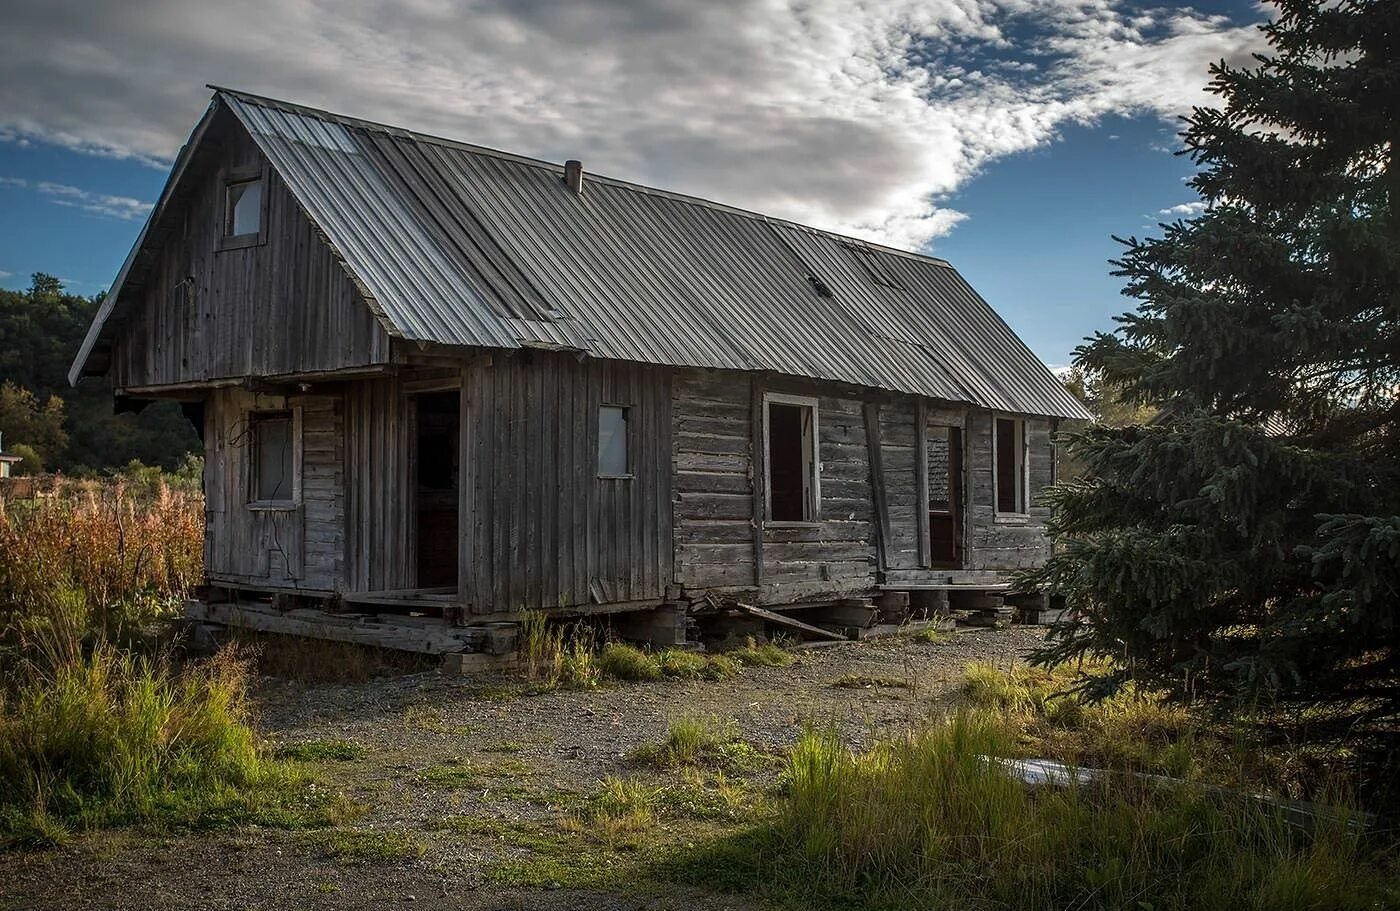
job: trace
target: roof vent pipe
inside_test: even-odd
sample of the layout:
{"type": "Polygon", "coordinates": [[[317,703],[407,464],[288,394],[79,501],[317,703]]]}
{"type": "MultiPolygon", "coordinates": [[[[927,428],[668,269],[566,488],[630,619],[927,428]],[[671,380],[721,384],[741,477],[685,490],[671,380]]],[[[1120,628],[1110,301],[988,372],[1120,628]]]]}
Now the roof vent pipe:
{"type": "Polygon", "coordinates": [[[564,180],[569,189],[576,194],[581,195],[583,191],[583,170],[581,160],[567,160],[564,166],[564,180]]]}

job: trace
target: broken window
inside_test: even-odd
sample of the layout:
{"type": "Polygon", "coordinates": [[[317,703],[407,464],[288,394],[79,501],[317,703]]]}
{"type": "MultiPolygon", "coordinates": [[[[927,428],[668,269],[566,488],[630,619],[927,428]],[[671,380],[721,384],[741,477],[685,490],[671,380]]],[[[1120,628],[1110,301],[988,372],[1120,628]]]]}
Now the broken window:
{"type": "Polygon", "coordinates": [[[996,418],[994,424],[995,496],[997,513],[1021,514],[1026,513],[1024,457],[1025,421],[1007,418],[996,418]]]}
{"type": "Polygon", "coordinates": [[[224,235],[230,237],[239,237],[259,234],[261,227],[262,201],[262,182],[260,178],[229,183],[226,188],[226,201],[224,235]]]}
{"type": "Polygon", "coordinates": [[[629,409],[623,406],[603,405],[599,411],[598,440],[598,473],[600,477],[609,478],[627,477],[630,473],[628,446],[628,431],[629,409]]]}
{"type": "Polygon", "coordinates": [[[766,400],[766,470],[768,494],[768,517],[770,521],[813,521],[817,519],[819,496],[819,464],[817,458],[817,400],[782,396],[768,396],[766,400]]]}
{"type": "Polygon", "coordinates": [[[281,504],[294,502],[295,495],[293,444],[293,420],[291,411],[257,412],[250,417],[252,452],[252,501],[264,504],[281,504]]]}

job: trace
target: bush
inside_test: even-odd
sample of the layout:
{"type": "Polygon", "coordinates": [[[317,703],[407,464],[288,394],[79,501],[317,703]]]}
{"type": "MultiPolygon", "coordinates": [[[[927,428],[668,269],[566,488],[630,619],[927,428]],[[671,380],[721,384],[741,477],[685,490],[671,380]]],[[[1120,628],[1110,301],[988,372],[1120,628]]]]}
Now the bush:
{"type": "Polygon", "coordinates": [[[101,643],[91,653],[43,672],[33,666],[12,697],[0,702],[0,841],[39,843],[60,839],[66,832],[140,821],[195,825],[253,819],[284,826],[312,821],[300,810],[288,810],[283,802],[295,796],[295,773],[264,758],[249,723],[246,693],[248,663],[234,651],[225,650],[206,663],[180,669],[159,658],[139,658],[101,643]]]}
{"type": "Polygon", "coordinates": [[[777,864],[809,889],[855,899],[855,904],[898,907],[1231,909],[1247,908],[1378,908],[1381,873],[1347,816],[1322,822],[1310,835],[1289,824],[1282,812],[1248,799],[1224,803],[1197,787],[1150,785],[1117,776],[1067,789],[1031,792],[988,759],[1014,751],[1013,735],[1003,720],[986,714],[963,714],[900,739],[883,741],[867,754],[853,754],[829,731],[808,731],[791,751],[786,777],[789,786],[782,803],[784,840],[777,864]]]}

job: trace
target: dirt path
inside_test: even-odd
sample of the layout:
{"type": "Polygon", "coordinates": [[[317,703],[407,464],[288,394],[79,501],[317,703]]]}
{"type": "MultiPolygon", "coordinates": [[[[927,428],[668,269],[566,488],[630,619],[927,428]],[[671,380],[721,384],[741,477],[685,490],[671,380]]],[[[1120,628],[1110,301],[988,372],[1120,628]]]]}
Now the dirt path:
{"type": "Polygon", "coordinates": [[[924,717],[950,690],[967,661],[1013,662],[1040,639],[1039,630],[964,631],[937,645],[911,640],[845,644],[801,653],[798,663],[786,668],[744,668],[736,678],[717,682],[679,681],[611,686],[597,691],[515,696],[498,682],[420,674],[353,685],[310,685],[267,679],[259,688],[260,725],[274,742],[347,741],[365,748],[354,761],[327,761],[322,776],[369,809],[346,836],[256,828],[165,836],[129,831],[84,836],[65,849],[0,856],[0,909],[41,909],[522,908],[743,908],[745,903],[731,896],[667,889],[666,894],[622,889],[618,895],[557,889],[511,889],[486,873],[492,862],[529,852],[489,836],[494,827],[550,819],[606,776],[662,776],[638,769],[628,756],[638,747],[661,740],[670,721],[682,716],[712,716],[732,723],[739,736],[760,751],[777,752],[796,738],[805,723],[832,724],[855,746],[924,717]],[[848,675],[879,680],[887,685],[837,686],[848,675]]]}

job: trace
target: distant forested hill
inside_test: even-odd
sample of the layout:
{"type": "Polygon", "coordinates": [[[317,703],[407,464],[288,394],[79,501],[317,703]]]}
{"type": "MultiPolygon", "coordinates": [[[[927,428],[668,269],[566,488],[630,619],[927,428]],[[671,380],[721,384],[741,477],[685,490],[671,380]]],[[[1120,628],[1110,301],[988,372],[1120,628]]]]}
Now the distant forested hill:
{"type": "Polygon", "coordinates": [[[154,403],[138,414],[113,415],[111,390],[107,382],[89,377],[71,389],[65,376],[102,297],[88,298],[67,293],[57,278],[37,272],[28,291],[0,290],[0,426],[5,450],[24,456],[19,472],[58,471],[84,473],[125,466],[133,459],[172,470],[190,453],[201,449],[193,428],[173,402],[154,403]]]}

